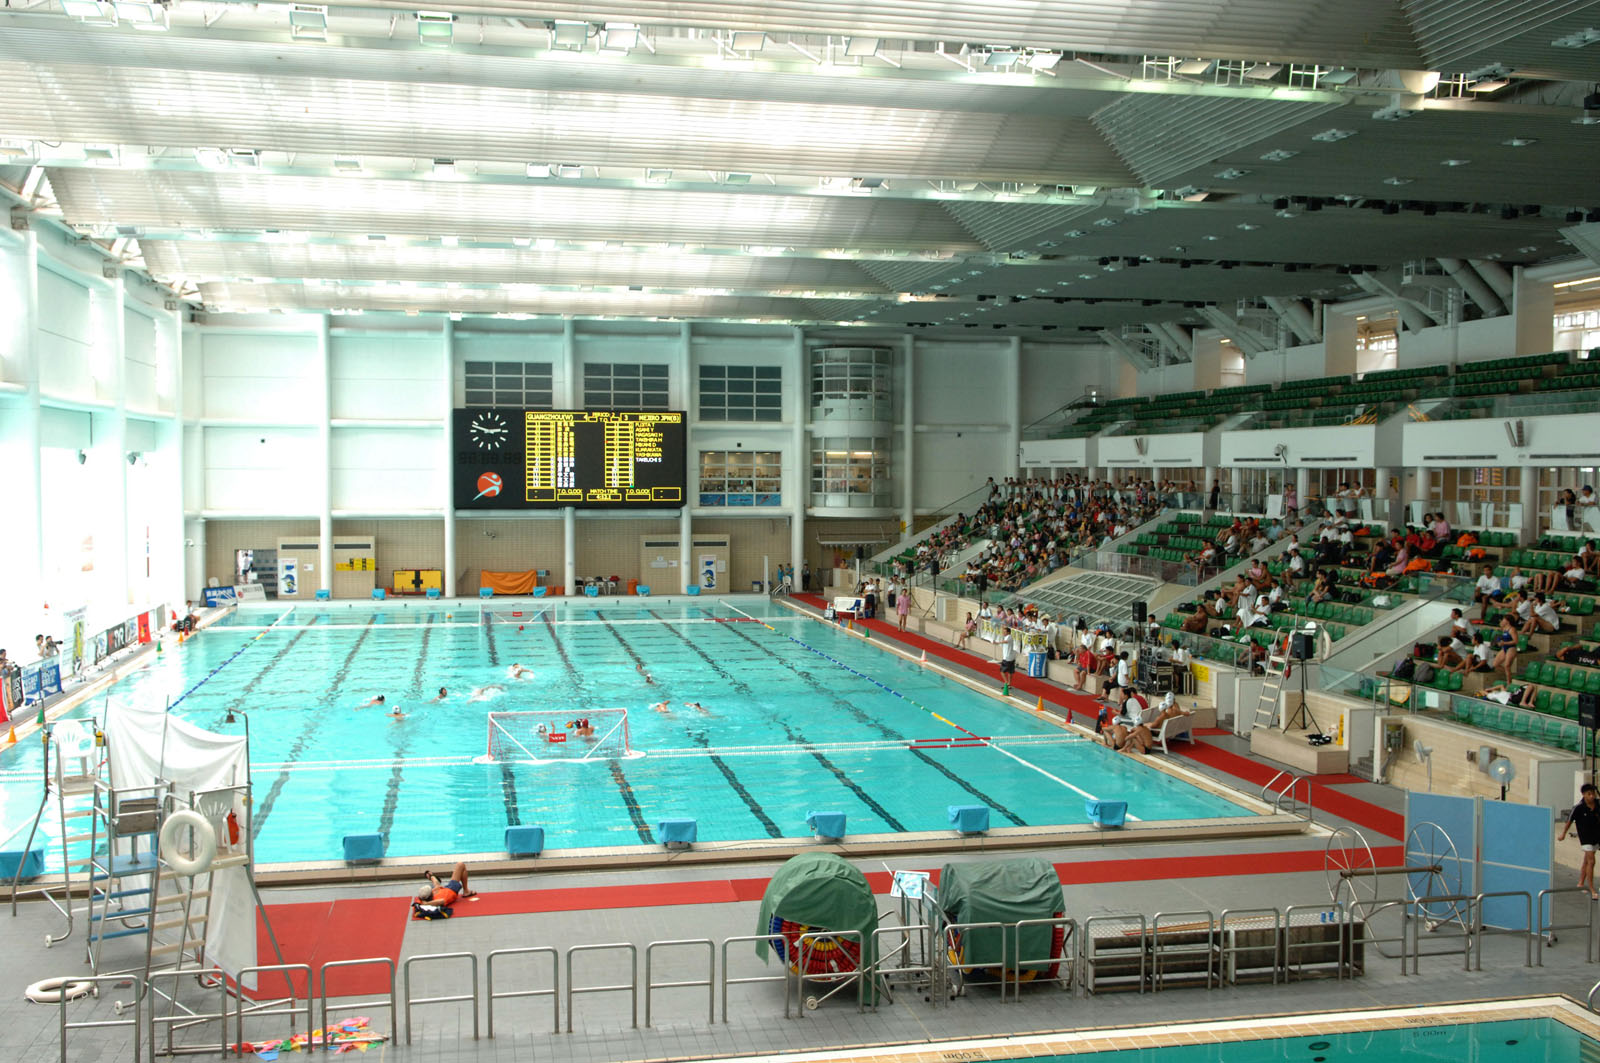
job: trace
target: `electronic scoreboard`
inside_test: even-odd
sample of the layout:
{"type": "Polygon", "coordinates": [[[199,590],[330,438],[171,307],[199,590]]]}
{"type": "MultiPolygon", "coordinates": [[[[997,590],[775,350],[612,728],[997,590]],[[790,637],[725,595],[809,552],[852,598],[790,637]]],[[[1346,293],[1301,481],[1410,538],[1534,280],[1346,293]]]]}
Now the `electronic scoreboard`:
{"type": "Polygon", "coordinates": [[[686,496],[685,425],[682,411],[559,411],[491,409],[455,409],[453,431],[456,509],[530,509],[567,507],[663,508],[683,506],[686,496]]]}

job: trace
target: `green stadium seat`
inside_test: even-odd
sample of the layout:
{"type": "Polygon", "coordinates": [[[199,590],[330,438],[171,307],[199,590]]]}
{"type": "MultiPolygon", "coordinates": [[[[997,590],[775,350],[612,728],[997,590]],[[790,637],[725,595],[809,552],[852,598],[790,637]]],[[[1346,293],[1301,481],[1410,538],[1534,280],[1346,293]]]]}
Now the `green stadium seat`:
{"type": "MultiPolygon", "coordinates": [[[[1562,688],[1567,688],[1571,681],[1571,668],[1566,666],[1556,667],[1548,682],[1552,685],[1562,688]]],[[[1551,666],[1546,665],[1547,669],[1551,666]]]]}
{"type": "Polygon", "coordinates": [[[1586,673],[1583,678],[1583,685],[1582,689],[1587,693],[1600,695],[1600,670],[1592,669],[1585,669],[1586,673]]]}
{"type": "Polygon", "coordinates": [[[1550,691],[1546,690],[1540,690],[1537,694],[1535,700],[1534,708],[1541,713],[1550,713],[1552,696],[1550,691]]]}
{"type": "Polygon", "coordinates": [[[1510,721],[1509,732],[1514,739],[1529,740],[1531,736],[1531,720],[1528,716],[1518,713],[1512,713],[1510,721]]]}

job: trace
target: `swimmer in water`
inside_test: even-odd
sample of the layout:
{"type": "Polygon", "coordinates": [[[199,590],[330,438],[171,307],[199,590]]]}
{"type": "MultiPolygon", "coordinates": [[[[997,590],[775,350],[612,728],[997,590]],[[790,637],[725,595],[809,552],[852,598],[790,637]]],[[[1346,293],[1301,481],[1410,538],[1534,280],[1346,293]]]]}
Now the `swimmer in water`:
{"type": "Polygon", "coordinates": [[[489,700],[505,692],[505,688],[497,683],[474,689],[467,699],[468,702],[480,702],[489,700]]]}
{"type": "Polygon", "coordinates": [[[655,681],[649,672],[645,669],[643,664],[640,663],[636,665],[636,671],[643,677],[647,684],[654,685],[655,681]]]}
{"type": "Polygon", "coordinates": [[[704,707],[700,702],[686,702],[684,706],[694,710],[702,715],[712,715],[709,710],[704,707]]]}
{"type": "Polygon", "coordinates": [[[396,721],[404,719],[406,715],[397,704],[392,710],[390,714],[391,720],[396,721]]]}
{"type": "Polygon", "coordinates": [[[448,693],[446,687],[441,687],[435,697],[429,700],[433,703],[440,703],[448,699],[448,693]]]}
{"type": "Polygon", "coordinates": [[[656,712],[666,715],[670,715],[670,703],[664,700],[649,706],[656,712]]]}
{"type": "Polygon", "coordinates": [[[507,672],[508,678],[517,680],[533,678],[533,672],[518,663],[514,663],[508,667],[507,672]]]}
{"type": "Polygon", "coordinates": [[[356,709],[378,705],[383,705],[385,702],[385,696],[380,694],[373,697],[367,701],[355,706],[356,709]]]}

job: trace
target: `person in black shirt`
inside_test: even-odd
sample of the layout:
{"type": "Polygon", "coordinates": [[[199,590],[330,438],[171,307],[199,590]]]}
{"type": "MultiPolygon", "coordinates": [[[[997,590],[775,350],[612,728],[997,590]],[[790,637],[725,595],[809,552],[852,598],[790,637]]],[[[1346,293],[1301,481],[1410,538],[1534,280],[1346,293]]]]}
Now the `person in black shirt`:
{"type": "Polygon", "coordinates": [[[1594,880],[1595,855],[1600,846],[1600,793],[1593,784],[1586,783],[1580,788],[1581,800],[1573,809],[1557,840],[1564,840],[1570,828],[1576,826],[1580,844],[1584,854],[1580,872],[1578,887],[1588,889],[1592,898],[1600,899],[1600,892],[1596,891],[1594,880]]]}

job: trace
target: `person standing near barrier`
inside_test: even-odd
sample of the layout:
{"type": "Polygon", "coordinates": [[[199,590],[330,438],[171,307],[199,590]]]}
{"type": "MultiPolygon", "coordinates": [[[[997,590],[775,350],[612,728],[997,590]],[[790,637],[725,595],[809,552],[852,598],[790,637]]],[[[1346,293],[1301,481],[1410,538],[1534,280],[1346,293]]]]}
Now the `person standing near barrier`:
{"type": "Polygon", "coordinates": [[[1001,644],[1001,654],[999,663],[1002,685],[1002,694],[1009,694],[1011,681],[1014,676],[1017,652],[1015,640],[1009,636],[1009,631],[1001,644]]]}
{"type": "Polygon", "coordinates": [[[1580,802],[1574,806],[1557,840],[1564,840],[1571,828],[1576,826],[1579,841],[1583,854],[1578,885],[1580,889],[1587,888],[1592,899],[1600,899],[1600,893],[1595,888],[1594,875],[1596,852],[1600,847],[1600,792],[1593,783],[1584,783],[1580,790],[1580,802]]]}
{"type": "Polygon", "coordinates": [[[910,594],[905,590],[901,590],[896,598],[895,607],[899,632],[905,632],[911,603],[910,594]]]}

